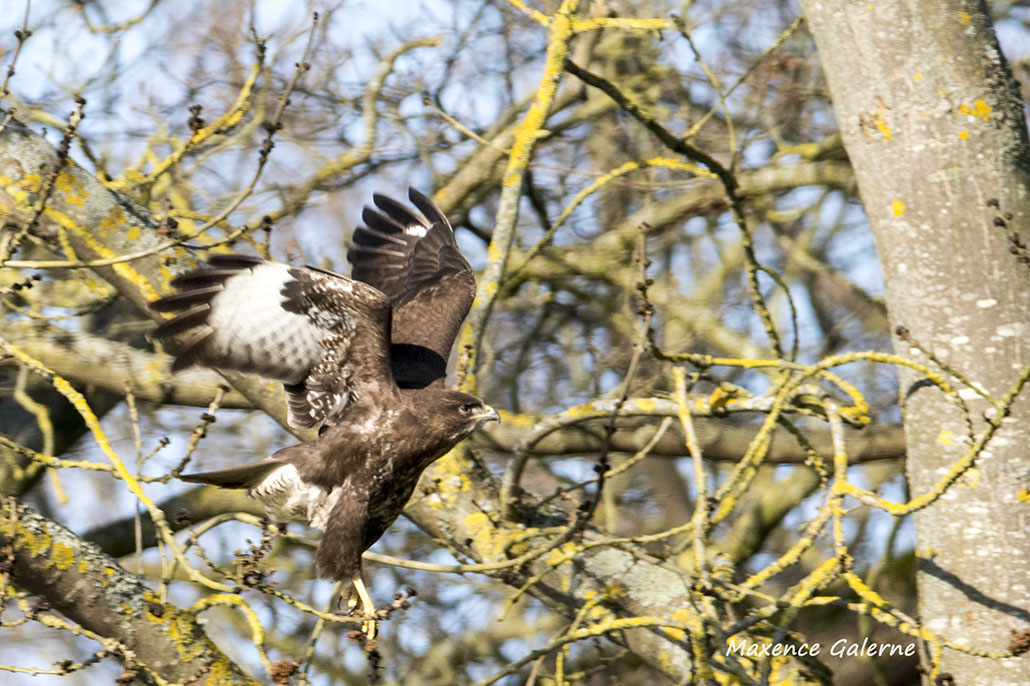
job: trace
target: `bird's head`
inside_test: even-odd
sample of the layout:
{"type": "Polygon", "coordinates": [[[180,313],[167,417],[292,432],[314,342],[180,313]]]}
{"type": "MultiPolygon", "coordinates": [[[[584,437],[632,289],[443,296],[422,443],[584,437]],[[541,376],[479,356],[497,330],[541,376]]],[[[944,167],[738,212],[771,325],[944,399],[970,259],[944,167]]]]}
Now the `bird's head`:
{"type": "Polygon", "coordinates": [[[442,397],[441,410],[446,423],[457,440],[461,439],[469,435],[487,421],[501,421],[497,411],[485,403],[478,397],[458,391],[446,391],[442,397]]]}

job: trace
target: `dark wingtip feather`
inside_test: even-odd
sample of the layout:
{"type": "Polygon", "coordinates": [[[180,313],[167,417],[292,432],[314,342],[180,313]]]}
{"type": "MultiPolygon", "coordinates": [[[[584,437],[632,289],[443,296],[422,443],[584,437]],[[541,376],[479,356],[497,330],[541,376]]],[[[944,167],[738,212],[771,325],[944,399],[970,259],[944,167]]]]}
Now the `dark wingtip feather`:
{"type": "Polygon", "coordinates": [[[362,219],[366,228],[372,231],[381,233],[386,236],[395,235],[404,236],[404,225],[393,218],[366,206],[362,213],[362,219]]]}
{"type": "Polygon", "coordinates": [[[219,254],[208,257],[207,261],[209,265],[217,268],[238,269],[250,269],[265,262],[263,258],[253,256],[234,254],[219,254]]]}
{"type": "Polygon", "coordinates": [[[425,226],[425,220],[417,216],[408,208],[401,203],[387,196],[380,194],[373,194],[373,201],[377,207],[381,209],[392,220],[398,223],[402,228],[413,225],[418,226],[425,226]]]}
{"type": "Polygon", "coordinates": [[[222,285],[216,285],[171,294],[149,303],[149,308],[156,312],[170,312],[185,311],[198,304],[210,302],[212,297],[223,290],[222,285]]]}
{"type": "Polygon", "coordinates": [[[203,303],[186,311],[172,319],[165,322],[149,333],[148,337],[152,340],[158,340],[170,337],[189,330],[205,323],[210,312],[209,304],[203,303]]]}
{"type": "Polygon", "coordinates": [[[210,333],[191,343],[177,354],[175,358],[171,369],[172,373],[175,373],[193,366],[203,365],[207,356],[208,344],[214,333],[210,333]]]}
{"type": "Polygon", "coordinates": [[[449,227],[450,224],[446,216],[431,198],[412,187],[408,187],[408,198],[431,223],[442,223],[449,227]]]}
{"type": "Polygon", "coordinates": [[[178,289],[186,289],[204,287],[214,284],[220,284],[235,275],[239,273],[240,269],[206,269],[191,272],[178,276],[170,282],[171,286],[178,289]]]}

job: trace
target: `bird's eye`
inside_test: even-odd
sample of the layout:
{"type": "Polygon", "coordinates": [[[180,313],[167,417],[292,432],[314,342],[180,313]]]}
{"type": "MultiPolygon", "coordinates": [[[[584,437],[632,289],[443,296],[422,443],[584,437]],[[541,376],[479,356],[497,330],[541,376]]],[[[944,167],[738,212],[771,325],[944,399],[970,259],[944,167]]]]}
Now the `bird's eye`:
{"type": "Polygon", "coordinates": [[[472,413],[474,409],[474,405],[466,403],[467,404],[463,404],[459,407],[459,411],[463,414],[467,415],[472,413]]]}

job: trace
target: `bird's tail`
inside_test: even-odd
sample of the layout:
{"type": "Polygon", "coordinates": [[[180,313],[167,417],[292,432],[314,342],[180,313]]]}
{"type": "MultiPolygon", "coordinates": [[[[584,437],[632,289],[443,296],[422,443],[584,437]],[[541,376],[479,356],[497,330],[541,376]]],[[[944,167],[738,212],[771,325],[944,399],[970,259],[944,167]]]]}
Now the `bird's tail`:
{"type": "Polygon", "coordinates": [[[214,471],[179,475],[179,479],[187,482],[218,486],[223,488],[240,489],[249,489],[257,485],[271,472],[285,464],[282,460],[273,456],[254,462],[236,467],[214,471]]]}

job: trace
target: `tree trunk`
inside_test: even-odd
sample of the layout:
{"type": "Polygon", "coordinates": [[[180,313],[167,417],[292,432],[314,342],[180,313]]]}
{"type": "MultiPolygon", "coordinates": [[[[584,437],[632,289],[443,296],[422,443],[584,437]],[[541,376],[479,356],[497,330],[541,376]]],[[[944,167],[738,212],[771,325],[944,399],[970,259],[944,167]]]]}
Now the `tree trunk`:
{"type": "MultiPolygon", "coordinates": [[[[896,351],[937,368],[917,345],[997,399],[1008,393],[1030,361],[1030,257],[1022,246],[1030,241],[1030,155],[1020,98],[999,47],[984,3],[977,0],[847,2],[843,0],[802,0],[833,99],[837,120],[854,169],[881,261],[896,351]]],[[[1030,584],[1027,580],[1030,543],[1025,495],[1030,477],[1030,406],[1024,392],[973,466],[939,498],[915,515],[921,624],[945,641],[987,651],[1006,652],[1011,631],[1030,631],[1030,584]]],[[[927,493],[970,448],[966,410],[923,376],[903,368],[900,375],[911,495],[927,493]]],[[[1030,656],[991,659],[945,648],[940,666],[958,684],[1025,684],[1030,656]]],[[[968,409],[973,432],[983,431],[995,411],[987,400],[953,376],[946,376],[968,409]]]]}

